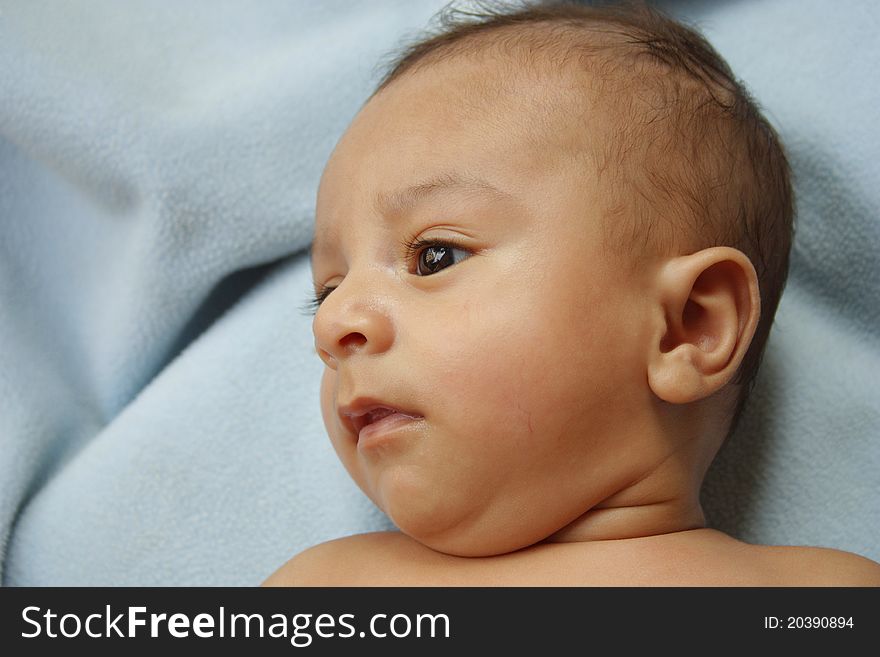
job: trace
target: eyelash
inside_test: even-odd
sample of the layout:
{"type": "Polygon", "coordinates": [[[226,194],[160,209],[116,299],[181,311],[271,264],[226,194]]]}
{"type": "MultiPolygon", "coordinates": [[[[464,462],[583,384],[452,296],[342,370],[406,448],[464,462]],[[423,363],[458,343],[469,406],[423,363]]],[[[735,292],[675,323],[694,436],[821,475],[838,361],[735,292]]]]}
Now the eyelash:
{"type": "Polygon", "coordinates": [[[304,310],[313,316],[323,302],[336,287],[320,285],[314,294],[307,299],[306,301],[304,310]]]}
{"type": "MultiPolygon", "coordinates": [[[[405,256],[408,263],[417,262],[422,250],[431,247],[436,247],[469,251],[467,247],[455,240],[430,238],[432,239],[422,239],[414,236],[409,237],[402,241],[401,245],[404,250],[405,256]]],[[[315,314],[320,306],[323,302],[336,287],[320,285],[312,297],[311,295],[305,304],[310,314],[315,314]]]]}
{"type": "Polygon", "coordinates": [[[466,251],[470,251],[465,246],[455,240],[443,239],[423,239],[415,237],[411,237],[404,240],[401,244],[405,252],[405,256],[408,263],[417,263],[421,252],[425,249],[431,247],[437,247],[449,249],[456,249],[466,251]]]}

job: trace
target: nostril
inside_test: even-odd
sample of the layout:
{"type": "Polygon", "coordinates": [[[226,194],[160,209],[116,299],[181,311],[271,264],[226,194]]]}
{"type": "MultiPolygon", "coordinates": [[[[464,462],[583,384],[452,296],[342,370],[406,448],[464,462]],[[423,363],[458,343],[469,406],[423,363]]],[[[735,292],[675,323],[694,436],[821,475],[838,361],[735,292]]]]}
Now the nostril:
{"type": "Polygon", "coordinates": [[[336,360],[329,352],[319,347],[315,349],[320,359],[330,368],[335,369],[336,364],[336,360]]]}
{"type": "Polygon", "coordinates": [[[351,332],[340,339],[339,343],[342,348],[346,350],[363,346],[367,342],[367,338],[362,333],[356,332],[351,332]]]}

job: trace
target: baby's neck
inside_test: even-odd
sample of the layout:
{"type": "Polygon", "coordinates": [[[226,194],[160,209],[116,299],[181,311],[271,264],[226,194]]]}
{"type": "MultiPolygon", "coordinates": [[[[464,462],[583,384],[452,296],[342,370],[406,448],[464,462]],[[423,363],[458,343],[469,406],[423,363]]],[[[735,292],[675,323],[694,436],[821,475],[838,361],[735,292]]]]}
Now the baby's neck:
{"type": "Polygon", "coordinates": [[[693,467],[687,458],[679,453],[678,458],[672,457],[663,460],[660,464],[631,483],[611,493],[571,522],[547,538],[544,542],[575,542],[625,539],[673,533],[705,527],[705,518],[700,504],[699,495],[703,472],[701,468],[693,467]]]}
{"type": "Polygon", "coordinates": [[[687,439],[686,434],[676,434],[684,437],[676,441],[681,446],[663,457],[654,459],[645,469],[626,472],[623,479],[609,485],[600,501],[594,504],[571,522],[544,539],[543,543],[563,543],[626,539],[668,534],[703,528],[707,525],[700,501],[700,491],[704,477],[714,454],[703,450],[706,440],[687,439]]]}
{"type": "Polygon", "coordinates": [[[698,502],[674,499],[644,504],[594,507],[543,541],[550,543],[594,541],[633,538],[665,534],[705,527],[705,518],[698,502]]]}

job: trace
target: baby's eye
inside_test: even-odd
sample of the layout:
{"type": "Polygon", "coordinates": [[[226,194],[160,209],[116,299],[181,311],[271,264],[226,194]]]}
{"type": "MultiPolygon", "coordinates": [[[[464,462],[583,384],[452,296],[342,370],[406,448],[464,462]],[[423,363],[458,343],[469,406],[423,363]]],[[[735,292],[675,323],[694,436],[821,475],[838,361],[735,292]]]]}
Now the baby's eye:
{"type": "Polygon", "coordinates": [[[433,241],[414,244],[410,245],[410,250],[416,257],[416,274],[422,276],[428,276],[459,262],[469,257],[472,253],[451,243],[433,241]]]}

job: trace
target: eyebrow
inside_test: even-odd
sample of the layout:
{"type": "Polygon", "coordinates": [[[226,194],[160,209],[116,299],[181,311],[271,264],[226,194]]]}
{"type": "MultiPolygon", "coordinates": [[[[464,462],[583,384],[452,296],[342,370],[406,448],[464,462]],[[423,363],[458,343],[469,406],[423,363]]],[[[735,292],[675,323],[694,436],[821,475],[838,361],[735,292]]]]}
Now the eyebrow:
{"type": "Polygon", "coordinates": [[[441,192],[452,191],[461,191],[507,197],[511,196],[485,180],[474,177],[451,172],[435,176],[423,182],[408,186],[390,193],[379,192],[376,196],[374,202],[375,209],[383,216],[398,214],[408,211],[427,198],[441,192]]]}
{"type": "MultiPolygon", "coordinates": [[[[504,191],[483,179],[454,172],[449,172],[434,176],[422,182],[407,186],[391,192],[377,192],[373,202],[375,210],[383,217],[388,218],[403,214],[432,196],[451,191],[459,191],[468,193],[489,195],[505,198],[513,198],[512,194],[504,191]]],[[[315,251],[321,251],[325,249],[322,239],[320,245],[316,235],[312,242],[310,250],[310,259],[313,260],[315,251]]]]}

